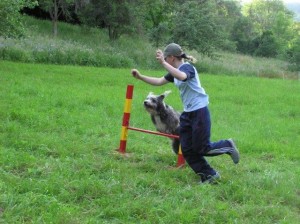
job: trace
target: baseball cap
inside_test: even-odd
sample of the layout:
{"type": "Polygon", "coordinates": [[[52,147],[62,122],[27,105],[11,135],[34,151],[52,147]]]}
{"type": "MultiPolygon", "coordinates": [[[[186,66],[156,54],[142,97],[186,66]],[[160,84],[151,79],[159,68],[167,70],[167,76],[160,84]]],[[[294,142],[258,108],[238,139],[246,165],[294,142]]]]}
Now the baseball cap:
{"type": "Polygon", "coordinates": [[[181,46],[175,43],[170,43],[172,44],[167,45],[165,48],[163,53],[164,57],[171,56],[181,56],[183,53],[181,46]]]}

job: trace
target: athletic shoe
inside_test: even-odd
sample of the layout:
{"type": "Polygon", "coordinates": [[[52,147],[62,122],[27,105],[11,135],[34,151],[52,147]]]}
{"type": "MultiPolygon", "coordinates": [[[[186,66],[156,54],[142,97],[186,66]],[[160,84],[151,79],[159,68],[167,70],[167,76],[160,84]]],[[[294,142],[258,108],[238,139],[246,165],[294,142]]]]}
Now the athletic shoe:
{"type": "Polygon", "coordinates": [[[206,177],[201,178],[201,182],[199,183],[204,184],[217,184],[221,177],[217,171],[216,174],[212,175],[204,176],[206,177]]]}
{"type": "Polygon", "coordinates": [[[230,153],[228,153],[231,157],[233,161],[235,164],[239,163],[239,161],[240,157],[239,152],[233,140],[232,139],[228,139],[228,141],[231,145],[233,149],[232,150],[230,153]]]}

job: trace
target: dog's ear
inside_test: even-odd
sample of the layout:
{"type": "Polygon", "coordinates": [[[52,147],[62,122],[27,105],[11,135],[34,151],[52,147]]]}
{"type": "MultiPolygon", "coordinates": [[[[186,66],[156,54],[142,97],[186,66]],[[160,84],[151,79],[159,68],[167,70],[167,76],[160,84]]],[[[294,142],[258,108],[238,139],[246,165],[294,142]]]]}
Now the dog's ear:
{"type": "Polygon", "coordinates": [[[165,91],[162,95],[164,95],[164,97],[168,96],[171,92],[171,90],[167,90],[169,91],[165,91]]]}
{"type": "Polygon", "coordinates": [[[149,92],[148,96],[147,97],[154,95],[153,94],[153,92],[149,92]]]}
{"type": "Polygon", "coordinates": [[[171,93],[171,90],[167,90],[169,91],[166,91],[158,97],[158,98],[162,100],[171,93]]]}

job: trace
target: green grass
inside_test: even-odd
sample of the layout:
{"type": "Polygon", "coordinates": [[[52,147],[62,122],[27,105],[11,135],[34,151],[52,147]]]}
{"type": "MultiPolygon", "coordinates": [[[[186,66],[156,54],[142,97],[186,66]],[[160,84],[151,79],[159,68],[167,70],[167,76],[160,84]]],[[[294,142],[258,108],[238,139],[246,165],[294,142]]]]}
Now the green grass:
{"type": "MultiPolygon", "coordinates": [[[[199,178],[189,168],[175,169],[176,157],[172,152],[169,140],[162,137],[129,131],[127,147],[128,157],[123,156],[115,151],[119,146],[122,118],[127,84],[135,85],[130,126],[155,130],[142,105],[143,100],[150,90],[156,93],[173,90],[165,101],[176,109],[181,111],[181,105],[177,91],[173,85],[154,87],[147,85],[132,78],[129,73],[130,69],[121,69],[25,64],[0,61],[0,121],[0,223],[159,223],[287,223],[300,223],[300,156],[299,152],[300,90],[298,81],[273,79],[220,76],[201,74],[202,83],[210,97],[210,107],[212,118],[212,140],[234,137],[241,152],[241,163],[235,166],[227,155],[208,159],[222,176],[220,185],[198,185],[199,178]]],[[[145,73],[161,76],[164,71],[145,71],[145,73]]]]}

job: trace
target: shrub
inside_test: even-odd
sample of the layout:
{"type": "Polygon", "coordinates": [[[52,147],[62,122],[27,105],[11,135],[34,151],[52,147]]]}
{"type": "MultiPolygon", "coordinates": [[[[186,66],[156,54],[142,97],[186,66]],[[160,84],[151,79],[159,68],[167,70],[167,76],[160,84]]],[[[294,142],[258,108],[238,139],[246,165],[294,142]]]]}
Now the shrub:
{"type": "Polygon", "coordinates": [[[298,39],[293,45],[289,53],[290,53],[289,62],[291,63],[290,68],[293,71],[298,71],[299,73],[300,69],[300,39],[298,39]]]}
{"type": "Polygon", "coordinates": [[[7,38],[2,40],[4,44],[0,45],[0,58],[4,60],[8,60],[24,62],[50,63],[55,64],[68,64],[88,66],[111,67],[117,68],[124,67],[133,67],[133,60],[127,57],[120,53],[111,54],[105,51],[98,48],[94,49],[89,48],[88,46],[84,46],[79,43],[57,40],[52,40],[43,38],[43,41],[38,38],[34,40],[25,38],[18,40],[7,38]]]}
{"type": "Polygon", "coordinates": [[[271,57],[273,58],[277,56],[278,52],[277,53],[278,45],[274,36],[272,32],[270,31],[265,31],[261,36],[255,40],[257,43],[257,47],[255,51],[254,50],[254,55],[259,56],[267,57],[271,57]]]}

